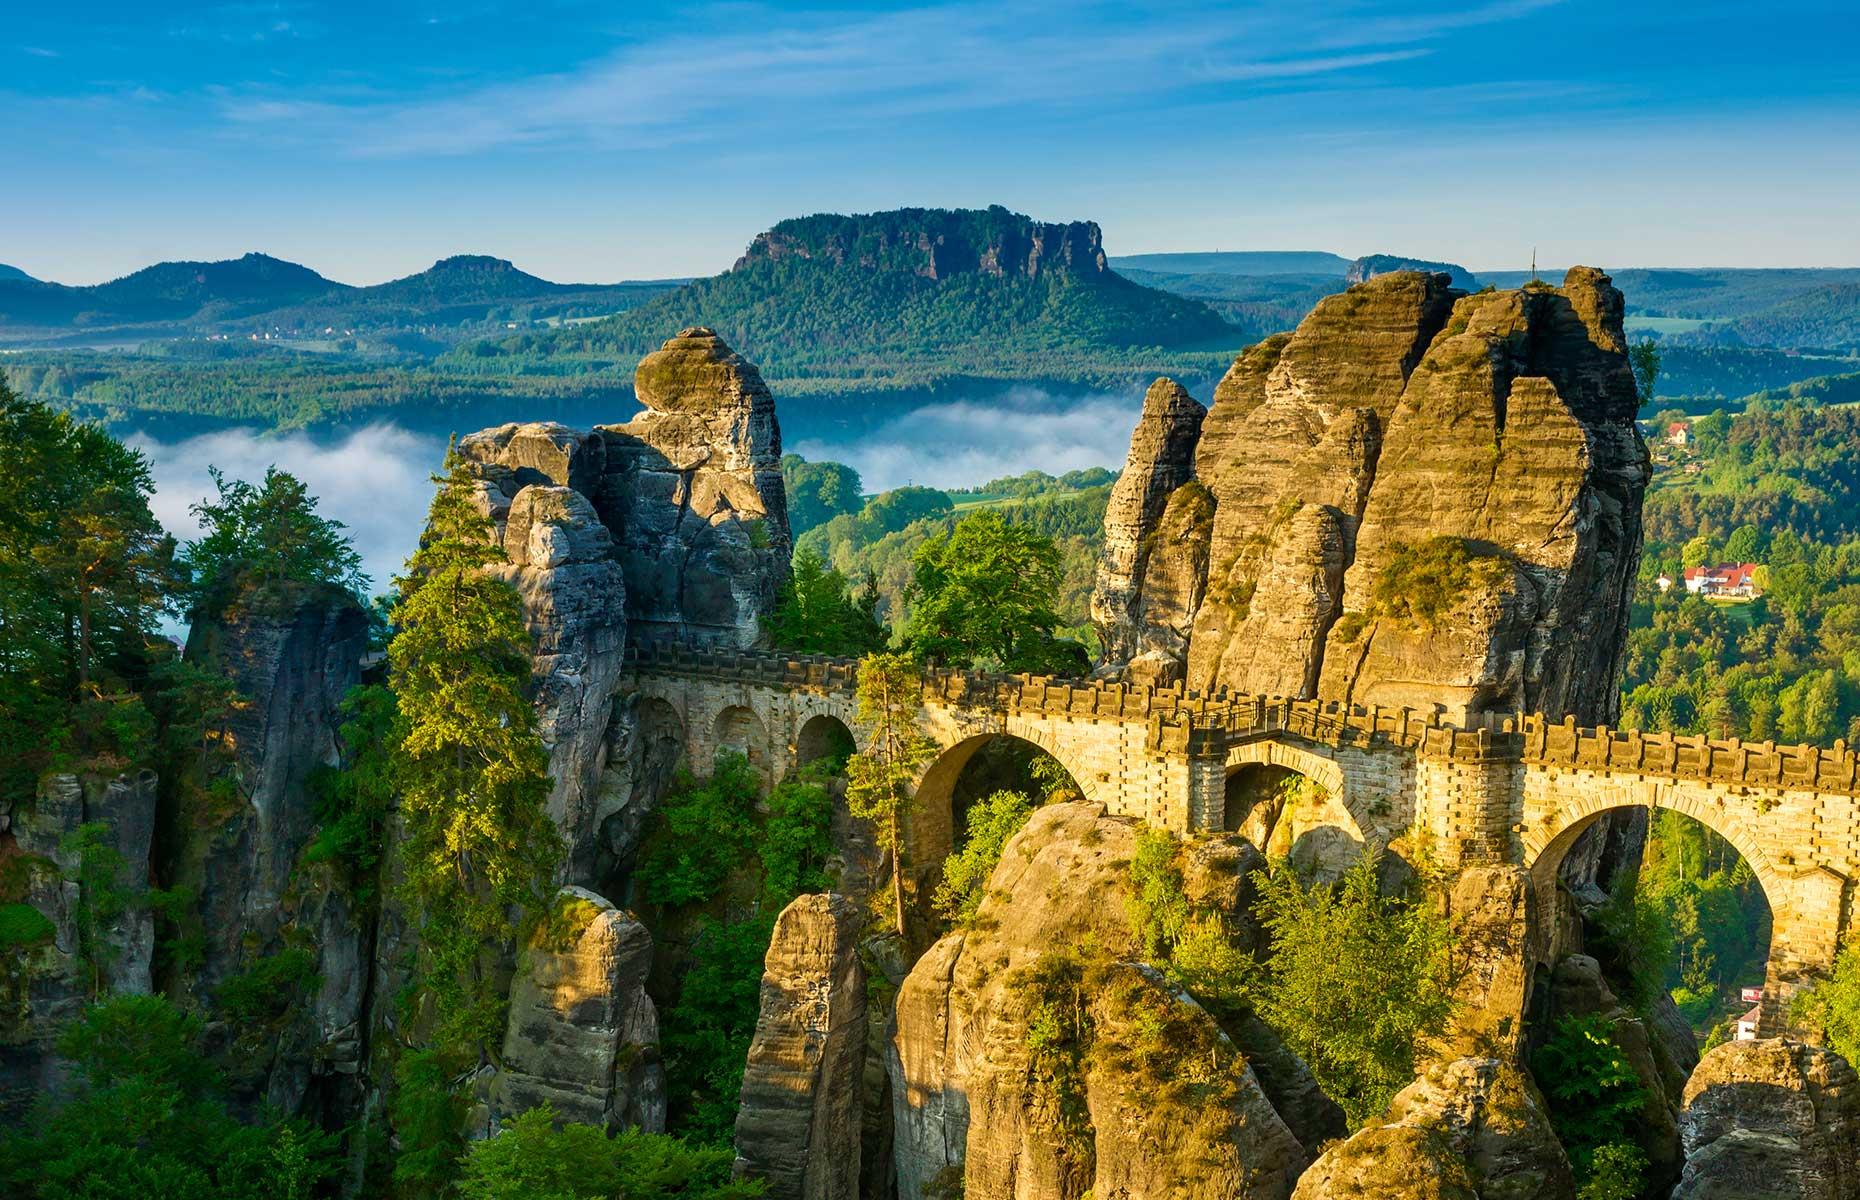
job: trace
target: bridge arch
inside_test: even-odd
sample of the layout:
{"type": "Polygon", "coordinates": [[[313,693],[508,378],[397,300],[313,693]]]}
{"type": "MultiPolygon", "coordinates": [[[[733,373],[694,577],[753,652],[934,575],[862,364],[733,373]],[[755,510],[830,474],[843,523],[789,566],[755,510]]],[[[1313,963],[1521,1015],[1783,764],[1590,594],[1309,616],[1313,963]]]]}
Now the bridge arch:
{"type": "Polygon", "coordinates": [[[765,780],[769,779],[772,767],[767,729],[759,716],[749,706],[737,704],[723,707],[713,720],[711,730],[712,755],[732,751],[743,754],[752,766],[765,780]]]}
{"type": "Polygon", "coordinates": [[[1263,740],[1236,745],[1227,756],[1221,820],[1223,829],[1243,834],[1269,856],[1287,858],[1303,875],[1334,879],[1367,850],[1384,851],[1392,836],[1351,786],[1342,764],[1322,751],[1287,741],[1263,740]]]}
{"type": "Polygon", "coordinates": [[[1666,809],[1691,817],[1729,843],[1752,869],[1774,913],[1790,895],[1790,881],[1773,862],[1760,837],[1739,815],[1712,801],[1710,795],[1661,781],[1641,780],[1630,786],[1617,786],[1598,791],[1582,787],[1558,789],[1560,801],[1535,820],[1528,820],[1523,836],[1523,864],[1530,873],[1540,901],[1554,901],[1559,871],[1567,854],[1581,836],[1607,813],[1635,808],[1666,809]]]}
{"type": "Polygon", "coordinates": [[[917,783],[907,834],[912,873],[918,878],[920,890],[940,873],[944,860],[955,848],[962,826],[966,801],[977,797],[963,795],[964,774],[990,747],[1016,747],[1050,757],[1068,772],[1081,795],[1085,795],[1078,770],[1035,729],[1007,731],[997,729],[969,734],[942,748],[925,770],[917,783]]]}
{"type": "Polygon", "coordinates": [[[796,733],[793,751],[793,767],[800,768],[822,760],[838,759],[843,760],[855,752],[858,744],[853,729],[834,713],[822,712],[803,718],[796,733]]]}
{"type": "Polygon", "coordinates": [[[1700,823],[1726,841],[1751,869],[1771,915],[1771,926],[1759,1034],[1768,1037],[1783,1031],[1787,997],[1802,981],[1830,967],[1840,942],[1847,878],[1824,867],[1799,868],[1777,859],[1770,831],[1758,826],[1765,810],[1743,796],[1731,796],[1709,782],[1608,776],[1599,772],[1534,772],[1526,782],[1525,823],[1521,838],[1522,861],[1530,876],[1540,912],[1555,913],[1562,863],[1580,838],[1606,814],[1634,808],[1676,811],[1700,823]]]}

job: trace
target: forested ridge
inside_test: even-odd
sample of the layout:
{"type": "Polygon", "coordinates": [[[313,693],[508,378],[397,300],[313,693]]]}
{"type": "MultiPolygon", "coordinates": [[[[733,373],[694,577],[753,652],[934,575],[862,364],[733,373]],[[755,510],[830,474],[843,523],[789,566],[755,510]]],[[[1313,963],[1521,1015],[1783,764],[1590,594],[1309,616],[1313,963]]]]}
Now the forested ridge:
{"type": "Polygon", "coordinates": [[[906,210],[857,216],[821,215],[782,222],[759,237],[731,271],[686,285],[608,320],[540,333],[527,333],[459,353],[525,362],[535,359],[626,360],[649,351],[683,327],[712,327],[774,381],[803,381],[813,389],[878,388],[921,385],[945,378],[1064,378],[1088,383],[1131,374],[1163,350],[1238,348],[1240,334],[1200,302],[1141,286],[1103,267],[1095,225],[1045,226],[995,207],[987,210],[906,210]]]}

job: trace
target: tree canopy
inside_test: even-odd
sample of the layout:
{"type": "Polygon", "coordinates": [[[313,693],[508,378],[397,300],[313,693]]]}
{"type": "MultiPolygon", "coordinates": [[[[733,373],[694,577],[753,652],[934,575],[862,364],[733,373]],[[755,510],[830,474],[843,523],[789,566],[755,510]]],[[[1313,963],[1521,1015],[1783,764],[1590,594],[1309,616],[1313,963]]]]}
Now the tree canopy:
{"type": "Polygon", "coordinates": [[[190,506],[202,529],[202,537],[184,546],[179,557],[190,577],[188,594],[197,617],[214,617],[236,602],[250,602],[266,608],[286,602],[296,589],[315,587],[338,588],[363,602],[369,582],[341,522],[317,515],[317,501],[298,478],[273,466],[267,469],[261,485],[226,478],[217,468],[209,468],[217,495],[190,506]]]}
{"type": "Polygon", "coordinates": [[[858,472],[845,464],[827,461],[811,462],[797,454],[789,453],[782,457],[782,470],[791,535],[795,537],[839,515],[858,513],[863,506],[862,482],[858,472]]]}
{"type": "Polygon", "coordinates": [[[28,795],[39,771],[63,756],[106,748],[130,761],[149,749],[111,736],[110,719],[126,715],[114,701],[141,681],[149,666],[154,626],[172,581],[172,540],[165,536],[148,506],[153,487],[147,460],[102,430],[35,401],[21,400],[0,382],[0,487],[7,499],[0,507],[0,801],[28,795]]]}
{"type": "Polygon", "coordinates": [[[795,553],[790,576],[782,586],[768,632],[775,647],[801,652],[853,658],[882,648],[888,640],[887,632],[874,613],[878,602],[876,580],[870,577],[855,595],[845,577],[837,570],[825,567],[816,552],[803,548],[795,553]]]}
{"type": "Polygon", "coordinates": [[[910,650],[930,661],[951,666],[987,666],[1009,671],[1082,675],[1090,666],[1082,645],[1055,637],[1054,630],[1062,622],[1053,607],[1062,579],[1061,556],[1051,538],[988,509],[963,518],[948,535],[932,537],[916,550],[907,598],[912,609],[901,639],[910,650]]]}

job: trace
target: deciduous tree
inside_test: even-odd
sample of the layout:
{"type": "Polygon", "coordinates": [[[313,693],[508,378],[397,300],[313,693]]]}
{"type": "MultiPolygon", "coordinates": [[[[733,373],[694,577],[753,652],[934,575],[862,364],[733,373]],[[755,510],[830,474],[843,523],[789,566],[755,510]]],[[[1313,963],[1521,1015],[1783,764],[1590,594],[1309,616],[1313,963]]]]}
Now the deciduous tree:
{"type": "Polygon", "coordinates": [[[1089,667],[1083,647],[1053,635],[1061,620],[1053,607],[1062,583],[1061,558],[1052,539],[1024,525],[1009,522],[997,511],[985,511],[963,518],[949,535],[933,537],[918,549],[913,560],[913,578],[906,595],[912,611],[903,636],[906,646],[924,659],[955,666],[988,666],[1010,671],[1079,674],[1089,667]]]}

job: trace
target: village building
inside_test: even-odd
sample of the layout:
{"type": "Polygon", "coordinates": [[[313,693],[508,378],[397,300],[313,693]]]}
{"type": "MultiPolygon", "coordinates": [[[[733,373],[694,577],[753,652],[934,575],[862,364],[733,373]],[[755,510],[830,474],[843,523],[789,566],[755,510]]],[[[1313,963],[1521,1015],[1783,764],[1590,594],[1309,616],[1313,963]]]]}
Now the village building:
{"type": "Polygon", "coordinates": [[[1740,563],[1688,568],[1684,571],[1683,580],[1687,592],[1705,597],[1748,599],[1762,595],[1755,576],[1760,564],[1740,563]]]}

